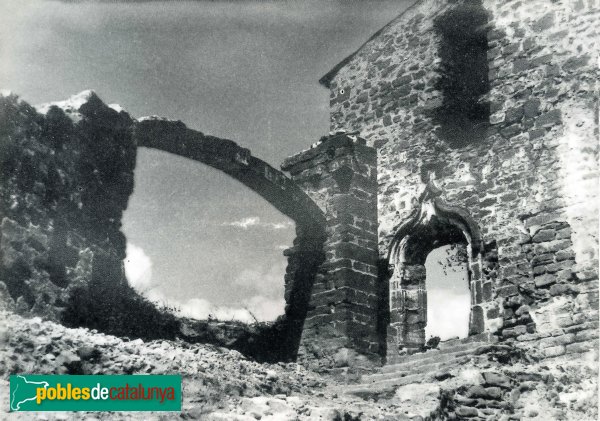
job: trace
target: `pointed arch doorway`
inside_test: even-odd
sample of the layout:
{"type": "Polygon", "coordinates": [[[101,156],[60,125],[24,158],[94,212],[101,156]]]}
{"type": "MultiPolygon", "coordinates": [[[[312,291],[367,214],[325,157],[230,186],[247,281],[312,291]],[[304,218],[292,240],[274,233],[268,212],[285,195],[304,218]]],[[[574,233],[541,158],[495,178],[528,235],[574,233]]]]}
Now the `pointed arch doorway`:
{"type": "Polygon", "coordinates": [[[430,182],[419,199],[420,204],[406,222],[399,227],[391,243],[388,258],[390,272],[389,285],[389,324],[387,330],[387,345],[388,361],[392,361],[402,354],[418,352],[423,349],[426,341],[427,312],[428,306],[426,281],[427,277],[426,260],[433,251],[445,246],[458,251],[454,257],[456,264],[466,268],[465,280],[468,284],[470,296],[468,304],[469,312],[467,332],[471,335],[482,333],[485,329],[482,304],[480,264],[482,244],[479,228],[466,211],[460,208],[447,205],[441,198],[441,191],[430,182]]]}

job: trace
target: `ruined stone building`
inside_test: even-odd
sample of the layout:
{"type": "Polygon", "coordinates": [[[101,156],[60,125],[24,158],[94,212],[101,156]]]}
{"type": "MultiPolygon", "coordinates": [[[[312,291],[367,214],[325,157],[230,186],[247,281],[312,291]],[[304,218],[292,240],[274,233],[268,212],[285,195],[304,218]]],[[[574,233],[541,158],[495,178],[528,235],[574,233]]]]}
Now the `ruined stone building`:
{"type": "Polygon", "coordinates": [[[280,331],[288,355],[325,364],[342,352],[356,365],[399,363],[405,355],[424,350],[427,300],[425,260],[432,250],[448,244],[463,249],[471,297],[468,344],[509,341],[548,357],[585,352],[598,346],[598,37],[599,5],[597,0],[473,1],[420,0],[319,80],[330,92],[331,135],[284,161],[281,173],[234,143],[187,129],[182,123],[158,119],[135,120],[125,112],[108,107],[91,93],[47,109],[37,110],[12,96],[3,97],[0,115],[3,157],[1,277],[17,311],[90,326],[99,323],[92,307],[97,294],[111,294],[116,285],[125,285],[122,266],[126,246],[119,222],[133,188],[136,147],[151,147],[184,156],[221,170],[247,185],[296,222],[298,238],[285,253],[289,262],[285,278],[287,307],[284,326],[280,331]],[[83,310],[80,297],[88,297],[89,309],[83,310]]]}
{"type": "Polygon", "coordinates": [[[387,362],[394,361],[403,349],[411,351],[423,347],[427,298],[424,262],[431,249],[447,244],[466,245],[471,299],[469,333],[483,340],[510,339],[541,348],[548,357],[595,346],[587,340],[597,336],[598,308],[598,64],[598,2],[497,1],[465,2],[422,0],[391,22],[319,81],[330,90],[331,131],[357,134],[367,141],[330,139],[287,160],[283,167],[331,217],[329,236],[338,240],[326,247],[329,275],[313,286],[313,304],[305,327],[318,332],[332,323],[353,341],[356,349],[376,352],[385,342],[387,362]],[[389,296],[389,314],[378,313],[377,303],[389,296]]]}

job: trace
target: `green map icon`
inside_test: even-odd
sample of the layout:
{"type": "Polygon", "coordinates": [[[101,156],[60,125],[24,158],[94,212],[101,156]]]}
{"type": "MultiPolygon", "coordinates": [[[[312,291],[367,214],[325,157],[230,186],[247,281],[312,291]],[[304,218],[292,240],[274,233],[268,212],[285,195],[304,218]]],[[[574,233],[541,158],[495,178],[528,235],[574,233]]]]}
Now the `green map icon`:
{"type": "Polygon", "coordinates": [[[21,406],[27,402],[36,400],[36,392],[39,387],[47,388],[50,384],[45,381],[30,381],[23,375],[17,375],[15,376],[11,376],[10,380],[11,384],[10,409],[12,411],[17,411],[22,410],[21,406]]]}

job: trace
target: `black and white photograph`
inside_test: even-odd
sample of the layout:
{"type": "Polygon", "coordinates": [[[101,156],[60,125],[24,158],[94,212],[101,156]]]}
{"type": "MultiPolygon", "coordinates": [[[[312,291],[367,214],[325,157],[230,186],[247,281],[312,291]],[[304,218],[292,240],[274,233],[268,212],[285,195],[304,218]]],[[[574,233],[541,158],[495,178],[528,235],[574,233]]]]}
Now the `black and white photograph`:
{"type": "Polygon", "coordinates": [[[597,421],[599,406],[599,298],[600,0],[0,0],[0,420],[413,421],[458,420],[505,421],[597,421]]]}

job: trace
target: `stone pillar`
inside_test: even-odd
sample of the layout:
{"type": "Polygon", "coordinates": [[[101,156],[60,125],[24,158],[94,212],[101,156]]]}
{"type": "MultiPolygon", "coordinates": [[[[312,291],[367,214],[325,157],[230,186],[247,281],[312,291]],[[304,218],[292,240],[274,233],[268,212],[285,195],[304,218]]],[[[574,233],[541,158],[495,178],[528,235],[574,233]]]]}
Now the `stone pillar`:
{"type": "Polygon", "coordinates": [[[316,357],[323,361],[333,361],[337,366],[356,365],[379,360],[379,341],[377,333],[377,317],[380,298],[377,294],[378,283],[377,270],[377,206],[376,151],[366,145],[363,139],[343,134],[338,134],[321,140],[311,148],[287,159],[282,166],[283,171],[289,171],[294,181],[304,189],[326,214],[326,237],[324,245],[325,260],[319,269],[312,290],[298,354],[299,359],[311,359],[316,357]],[[329,354],[333,359],[322,358],[329,354]]]}
{"type": "Polygon", "coordinates": [[[427,296],[425,283],[426,279],[426,273],[425,266],[420,264],[413,265],[405,265],[403,269],[402,289],[400,293],[401,300],[399,312],[403,315],[404,323],[402,332],[402,342],[404,346],[409,352],[420,349],[425,344],[425,328],[427,321],[427,296]]]}
{"type": "Polygon", "coordinates": [[[410,264],[406,263],[399,267],[390,281],[390,323],[388,327],[387,363],[393,363],[398,361],[398,356],[407,353],[411,353],[421,349],[425,343],[425,328],[427,321],[426,271],[424,264],[410,264]]]}

